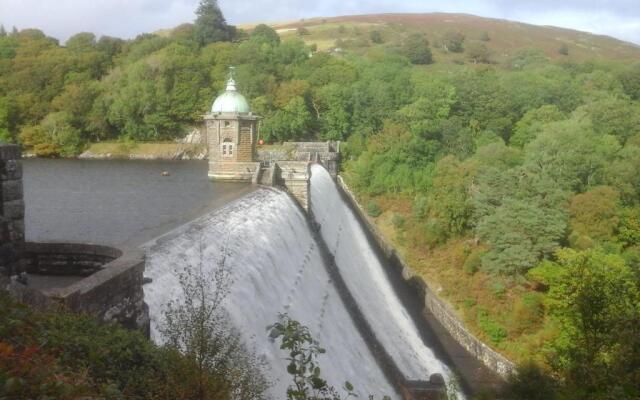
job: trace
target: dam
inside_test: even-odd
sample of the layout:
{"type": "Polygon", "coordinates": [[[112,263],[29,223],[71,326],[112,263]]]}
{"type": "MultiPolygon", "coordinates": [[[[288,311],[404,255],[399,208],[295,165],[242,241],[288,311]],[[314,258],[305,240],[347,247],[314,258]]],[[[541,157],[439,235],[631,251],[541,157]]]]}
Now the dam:
{"type": "MultiPolygon", "coordinates": [[[[253,115],[230,77],[225,94],[218,98],[205,120],[209,150],[208,173],[204,164],[64,161],[56,162],[57,171],[45,165],[52,161],[30,160],[25,165],[26,231],[28,241],[77,241],[112,245],[124,250],[88,246],[23,245],[33,253],[32,274],[52,297],[80,311],[90,310],[106,320],[128,321],[129,326],[149,329],[152,340],[163,344],[163,323],[168,304],[186,301],[179,276],[186,271],[200,271],[202,281],[216,275],[222,267],[228,275],[228,294],[222,304],[226,318],[238,332],[244,345],[259,357],[271,386],[268,393],[272,398],[282,397],[290,383],[285,355],[268,336],[265,328],[285,313],[305,325],[329,354],[319,358],[325,380],[339,388],[346,380],[352,383],[359,397],[387,396],[393,399],[441,399],[446,385],[456,381],[451,362],[417,321],[415,310],[407,308],[406,295],[393,281],[386,265],[336,183],[340,143],[285,143],[278,151],[256,150],[259,117],[253,115]],[[78,266],[88,278],[65,281],[68,286],[52,290],[50,273],[62,270],[45,259],[70,260],[69,271],[78,266]]],[[[23,254],[11,259],[17,272],[26,265],[23,254]]],[[[460,398],[465,396],[455,383],[446,390],[460,398]]]]}
{"type": "MultiPolygon", "coordinates": [[[[161,343],[160,329],[166,305],[183,297],[177,274],[182,270],[202,265],[205,271],[215,267],[223,254],[231,274],[232,285],[225,307],[229,320],[242,334],[242,341],[266,363],[266,372],[273,383],[270,392],[271,397],[281,397],[289,383],[283,352],[268,338],[266,327],[277,321],[279,313],[286,313],[306,325],[329,354],[320,358],[324,377],[338,388],[346,379],[353,383],[358,394],[406,398],[389,363],[408,381],[427,381],[435,372],[449,379],[450,371],[423,342],[385,278],[381,265],[354,224],[330,174],[318,164],[310,167],[309,213],[305,212],[298,200],[281,189],[265,186],[209,182],[202,172],[207,164],[198,162],[85,161],[77,160],[24,160],[25,225],[27,242],[91,242],[117,246],[127,252],[140,245],[147,260],[136,258],[128,275],[108,274],[103,287],[119,293],[123,281],[136,302],[144,300],[149,309],[151,337],[161,343]],[[161,199],[150,200],[149,194],[164,195],[161,199]],[[381,349],[390,357],[381,363],[381,349]],[[141,286],[142,273],[149,283],[141,286]],[[363,319],[370,329],[362,330],[363,319]],[[148,238],[163,230],[158,238],[148,238]],[[309,216],[316,215],[318,226],[309,216]],[[160,171],[171,171],[168,178],[160,171]],[[174,186],[172,179],[183,183],[174,186]],[[354,303],[358,314],[354,319],[354,303]],[[182,192],[192,190],[186,197],[182,192]]],[[[107,261],[121,258],[118,252],[93,246],[41,244],[29,251],[73,251],[72,256],[84,265],[96,258],[81,258],[78,251],[104,254],[107,261]]],[[[79,309],[100,309],[98,302],[108,300],[89,291],[79,309]]],[[[29,282],[36,286],[46,279],[49,286],[61,279],[34,277],[29,282]]],[[[82,283],[83,277],[78,277],[65,282],[73,287],[82,283]]]]}
{"type": "Polygon", "coordinates": [[[328,352],[319,362],[327,380],[338,387],[347,379],[354,385],[359,396],[373,395],[405,398],[370,348],[369,338],[363,336],[346,305],[327,263],[334,259],[342,280],[355,299],[364,318],[372,328],[375,335],[407,380],[417,381],[426,380],[434,373],[440,374],[448,380],[452,378],[450,370],[423,341],[416,327],[395,294],[356,220],[339,197],[336,185],[323,167],[316,165],[312,167],[310,205],[321,226],[320,236],[316,238],[306,215],[291,196],[280,190],[264,187],[224,207],[183,226],[145,245],[147,264],[145,275],[153,281],[145,287],[145,300],[150,309],[152,339],[162,342],[160,329],[164,307],[169,300],[179,299],[183,294],[177,277],[185,268],[202,267],[206,274],[212,274],[223,254],[233,282],[224,309],[242,334],[244,342],[267,362],[269,378],[275,383],[270,393],[275,397],[285,392],[289,382],[283,352],[267,336],[265,327],[277,321],[278,313],[285,313],[309,327],[311,332],[328,352]]]}

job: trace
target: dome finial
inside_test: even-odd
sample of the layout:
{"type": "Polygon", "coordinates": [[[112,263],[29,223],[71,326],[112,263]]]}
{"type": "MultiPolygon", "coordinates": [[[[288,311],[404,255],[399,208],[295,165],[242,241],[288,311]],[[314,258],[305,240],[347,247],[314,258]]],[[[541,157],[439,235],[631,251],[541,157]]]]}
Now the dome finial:
{"type": "Polygon", "coordinates": [[[229,91],[237,91],[236,83],[235,78],[235,67],[230,65],[229,70],[229,78],[228,78],[226,90],[229,91]]]}
{"type": "Polygon", "coordinates": [[[251,111],[249,104],[244,96],[238,92],[235,79],[235,67],[229,67],[229,75],[225,92],[216,98],[211,109],[212,113],[250,113],[251,111]]]}

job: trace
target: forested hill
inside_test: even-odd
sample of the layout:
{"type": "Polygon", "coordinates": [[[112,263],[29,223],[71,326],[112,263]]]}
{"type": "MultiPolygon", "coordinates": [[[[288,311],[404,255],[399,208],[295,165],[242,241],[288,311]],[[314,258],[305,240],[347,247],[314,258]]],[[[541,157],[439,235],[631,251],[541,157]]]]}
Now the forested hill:
{"type": "MultiPolygon", "coordinates": [[[[640,48],[609,38],[571,31],[455,14],[398,15],[361,16],[311,20],[276,25],[279,34],[265,25],[237,29],[228,25],[216,6],[193,22],[154,34],[143,34],[130,41],[79,32],[62,45],[38,29],[6,31],[0,27],[0,140],[21,143],[27,151],[44,156],[75,156],[93,141],[164,141],[183,136],[190,127],[197,124],[223,86],[229,64],[236,65],[241,89],[249,97],[255,111],[265,118],[262,131],[268,141],[308,138],[313,139],[343,139],[365,137],[380,129],[384,120],[397,118],[402,108],[409,105],[422,87],[415,82],[424,78],[411,71],[423,69],[434,76],[448,70],[447,78],[454,88],[482,75],[501,81],[499,87],[508,96],[537,84],[534,80],[542,80],[536,92],[560,90],[616,89],[634,98],[638,90],[636,60],[640,60],[640,48]],[[524,79],[522,88],[516,80],[524,79]]],[[[523,112],[541,102],[555,101],[548,92],[537,102],[515,105],[527,99],[514,99],[511,110],[500,109],[502,129],[510,132],[523,112]]],[[[457,90],[455,109],[465,108],[464,88],[457,90]]],[[[496,123],[474,116],[481,128],[496,123]]],[[[482,92],[494,103],[501,97],[482,92]]],[[[571,108],[582,100],[573,100],[571,108]]]]}
{"type": "Polygon", "coordinates": [[[200,121],[226,80],[229,66],[236,65],[238,85],[261,117],[261,137],[268,142],[305,139],[343,141],[343,175],[368,207],[368,212],[413,267],[455,308],[471,331],[518,363],[532,361],[545,371],[523,370],[516,399],[552,398],[555,391],[564,399],[640,399],[640,66],[637,47],[611,39],[571,31],[456,15],[369,16],[307,21],[277,26],[281,34],[263,24],[244,30],[228,26],[214,0],[201,0],[196,23],[126,41],[79,32],[63,45],[35,29],[0,33],[0,141],[20,142],[25,150],[43,156],[75,156],[90,142],[115,141],[127,146],[139,141],[175,140],[200,121]]]}
{"type": "MultiPolygon", "coordinates": [[[[270,24],[278,31],[284,33],[302,26],[308,29],[312,35],[304,39],[310,43],[319,43],[322,47],[333,46],[333,40],[339,37],[348,37],[357,38],[352,29],[365,31],[379,30],[387,41],[401,40],[406,32],[417,32],[425,34],[435,47],[441,47],[446,40],[446,34],[452,31],[463,34],[468,43],[481,42],[486,45],[495,61],[502,61],[512,56],[523,48],[536,48],[542,50],[547,57],[556,60],[582,61],[597,58],[636,61],[640,60],[640,46],[606,36],[551,26],[540,26],[505,20],[480,17],[466,14],[430,13],[426,14],[384,14],[345,16],[326,18],[315,18],[293,22],[285,22],[270,24]],[[564,55],[559,51],[564,46],[571,49],[564,55]],[[351,31],[338,32],[340,27],[350,27],[351,31]]],[[[443,59],[454,61],[464,60],[464,57],[448,57],[445,53],[443,59]]]]}

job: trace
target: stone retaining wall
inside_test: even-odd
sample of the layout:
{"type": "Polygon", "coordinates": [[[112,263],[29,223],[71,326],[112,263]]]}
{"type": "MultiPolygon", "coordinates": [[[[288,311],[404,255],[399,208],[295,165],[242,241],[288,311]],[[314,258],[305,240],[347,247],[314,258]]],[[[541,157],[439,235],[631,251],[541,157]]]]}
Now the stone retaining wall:
{"type": "Polygon", "coordinates": [[[24,246],[22,258],[23,262],[23,266],[27,272],[32,274],[47,275],[88,276],[103,269],[109,263],[123,255],[122,251],[111,247],[78,243],[31,243],[27,242],[24,246]]]}
{"type": "Polygon", "coordinates": [[[14,275],[21,272],[19,251],[24,241],[24,210],[21,155],[20,147],[16,145],[0,144],[0,275],[14,275]]]}
{"type": "Polygon", "coordinates": [[[71,311],[91,314],[106,321],[116,321],[129,328],[143,329],[148,334],[149,324],[148,309],[143,300],[143,273],[145,265],[144,253],[139,250],[121,251],[114,248],[89,244],[59,243],[25,243],[24,230],[24,209],[21,156],[20,146],[0,144],[0,288],[8,290],[17,299],[37,307],[46,307],[58,303],[67,306],[71,311]],[[64,276],[85,277],[70,285],[59,289],[54,284],[55,278],[64,276]],[[43,287],[37,290],[28,285],[29,280],[21,273],[26,271],[32,279],[38,279],[43,287]]]}
{"type": "Polygon", "coordinates": [[[26,243],[24,253],[24,258],[27,271],[31,274],[50,276],[84,276],[84,278],[64,288],[47,291],[47,297],[53,301],[64,305],[74,312],[91,314],[103,320],[118,322],[130,329],[141,329],[148,333],[149,325],[148,306],[144,303],[143,284],[143,274],[145,266],[145,255],[141,250],[129,250],[124,252],[110,247],[85,244],[53,243],[26,243]]]}
{"type": "Polygon", "coordinates": [[[349,200],[370,233],[392,265],[397,265],[401,270],[403,279],[418,287],[424,301],[425,312],[431,314],[446,330],[453,339],[477,359],[481,361],[485,366],[505,379],[515,372],[515,365],[509,360],[486,345],[465,328],[463,323],[449,305],[439,298],[424,280],[415,274],[375,225],[371,223],[354,195],[340,176],[338,176],[338,185],[347,199],[349,200]]]}

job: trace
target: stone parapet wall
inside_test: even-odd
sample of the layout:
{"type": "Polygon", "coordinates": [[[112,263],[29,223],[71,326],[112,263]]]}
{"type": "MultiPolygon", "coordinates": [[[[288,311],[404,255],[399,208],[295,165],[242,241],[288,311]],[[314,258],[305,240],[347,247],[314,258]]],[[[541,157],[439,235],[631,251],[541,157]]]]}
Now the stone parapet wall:
{"type": "Polygon", "coordinates": [[[59,295],[58,299],[62,300],[69,308],[77,312],[83,312],[92,314],[104,320],[117,322],[130,329],[140,329],[149,334],[149,321],[148,306],[144,303],[143,276],[145,265],[144,253],[138,250],[127,252],[121,257],[104,266],[102,270],[66,288],[59,295]]]}
{"type": "Polygon", "coordinates": [[[284,147],[276,149],[257,148],[257,159],[262,162],[266,163],[270,163],[275,162],[281,160],[290,160],[293,156],[293,148],[284,147]]]}
{"type": "Polygon", "coordinates": [[[0,288],[7,290],[17,300],[39,308],[48,308],[62,305],[72,312],[89,314],[105,321],[117,322],[130,329],[139,329],[149,335],[149,321],[148,306],[144,303],[143,282],[143,274],[145,266],[144,252],[137,250],[122,251],[110,247],[85,244],[53,243],[26,243],[24,253],[30,279],[46,271],[45,279],[51,276],[86,276],[69,286],[42,291],[6,278],[0,278],[0,288]],[[88,262],[93,269],[100,258],[107,261],[95,272],[86,277],[88,262]],[[46,269],[41,269],[40,261],[45,261],[46,269]]]}
{"type": "Polygon", "coordinates": [[[302,207],[307,212],[309,208],[310,170],[310,163],[306,162],[286,161],[278,161],[274,171],[275,175],[275,179],[273,181],[285,187],[287,190],[302,207]]]}
{"type": "Polygon", "coordinates": [[[24,213],[25,209],[23,195],[21,153],[20,147],[16,145],[0,144],[0,274],[9,275],[20,273],[22,269],[19,261],[20,257],[19,253],[25,238],[24,213]]]}
{"type": "Polygon", "coordinates": [[[24,245],[22,254],[23,266],[28,273],[34,274],[54,276],[58,275],[63,276],[88,276],[101,270],[112,261],[123,255],[122,251],[111,247],[78,243],[36,243],[28,242],[24,245]]]}
{"type": "Polygon", "coordinates": [[[284,145],[293,147],[296,151],[318,153],[333,152],[337,151],[335,142],[326,141],[328,142],[284,142],[284,145]]]}
{"type": "Polygon", "coordinates": [[[213,161],[209,161],[209,168],[208,177],[213,180],[244,181],[251,182],[253,179],[255,174],[260,168],[260,162],[237,162],[231,161],[227,162],[213,161]]]}
{"type": "MultiPolygon", "coordinates": [[[[85,244],[27,243],[25,253],[30,259],[55,260],[54,266],[51,262],[46,262],[46,271],[60,276],[64,270],[66,275],[84,275],[87,271],[87,262],[92,266],[100,259],[109,261],[95,272],[67,287],[48,291],[47,295],[51,300],[64,305],[74,312],[91,314],[103,320],[117,322],[130,329],[141,329],[148,333],[149,325],[148,306],[144,303],[143,282],[143,274],[145,266],[145,255],[141,250],[129,250],[123,252],[114,248],[85,244]],[[66,266],[61,262],[66,258],[66,266]]],[[[31,261],[32,268],[43,268],[31,261]]],[[[29,272],[38,274],[38,269],[29,272]]]]}
{"type": "Polygon", "coordinates": [[[420,293],[424,300],[424,313],[435,318],[455,341],[489,369],[505,379],[515,372],[515,365],[505,357],[492,349],[469,331],[450,306],[436,295],[429,285],[411,269],[379,230],[368,218],[353,194],[341,177],[339,175],[338,183],[346,199],[350,202],[369,232],[391,264],[399,267],[404,280],[419,288],[420,293]]]}

